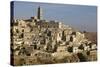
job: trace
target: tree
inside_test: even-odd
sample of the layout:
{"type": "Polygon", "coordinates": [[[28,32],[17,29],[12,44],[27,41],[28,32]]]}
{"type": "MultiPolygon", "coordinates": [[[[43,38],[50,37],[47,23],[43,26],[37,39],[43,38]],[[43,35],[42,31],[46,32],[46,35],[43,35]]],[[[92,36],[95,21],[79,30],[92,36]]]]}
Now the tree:
{"type": "Polygon", "coordinates": [[[82,43],[79,47],[79,49],[83,50],[84,48],[84,47],[82,43]]]}
{"type": "Polygon", "coordinates": [[[69,46],[68,48],[68,52],[73,52],[73,46],[69,46]]]}

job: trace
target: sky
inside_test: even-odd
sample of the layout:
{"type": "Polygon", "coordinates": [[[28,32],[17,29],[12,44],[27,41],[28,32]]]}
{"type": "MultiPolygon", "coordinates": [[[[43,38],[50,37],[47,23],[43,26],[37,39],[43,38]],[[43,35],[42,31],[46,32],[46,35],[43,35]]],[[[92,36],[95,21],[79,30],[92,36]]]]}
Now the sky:
{"type": "Polygon", "coordinates": [[[37,16],[37,9],[40,5],[41,9],[42,7],[43,19],[50,20],[56,20],[64,23],[65,24],[70,26],[81,31],[85,31],[83,30],[91,32],[97,32],[97,8],[96,6],[80,5],[63,4],[59,4],[43,3],[33,2],[29,2],[15,1],[14,4],[14,18],[17,19],[28,19],[33,16],[37,16]]]}

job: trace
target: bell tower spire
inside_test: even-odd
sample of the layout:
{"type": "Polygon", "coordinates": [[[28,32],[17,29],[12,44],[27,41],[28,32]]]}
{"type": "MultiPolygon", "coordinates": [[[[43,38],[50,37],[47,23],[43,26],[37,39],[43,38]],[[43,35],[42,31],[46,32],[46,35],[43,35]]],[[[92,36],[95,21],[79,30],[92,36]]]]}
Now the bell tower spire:
{"type": "Polygon", "coordinates": [[[37,17],[38,19],[42,19],[42,10],[40,6],[39,5],[37,12],[37,17]]]}

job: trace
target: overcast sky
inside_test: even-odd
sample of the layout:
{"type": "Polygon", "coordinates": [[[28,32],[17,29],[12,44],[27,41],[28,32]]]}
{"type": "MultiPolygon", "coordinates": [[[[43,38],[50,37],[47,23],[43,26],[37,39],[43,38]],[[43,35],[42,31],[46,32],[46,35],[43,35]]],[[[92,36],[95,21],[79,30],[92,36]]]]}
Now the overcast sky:
{"type": "Polygon", "coordinates": [[[72,27],[82,31],[84,30],[92,32],[96,32],[97,30],[97,7],[95,6],[90,6],[76,5],[60,4],[52,4],[44,3],[28,2],[24,2],[18,1],[20,2],[16,1],[18,2],[14,2],[14,18],[17,19],[28,19],[33,16],[36,16],[37,14],[37,8],[40,6],[42,9],[43,14],[43,18],[47,20],[55,20],[63,22],[63,23],[71,26],[72,27]]]}

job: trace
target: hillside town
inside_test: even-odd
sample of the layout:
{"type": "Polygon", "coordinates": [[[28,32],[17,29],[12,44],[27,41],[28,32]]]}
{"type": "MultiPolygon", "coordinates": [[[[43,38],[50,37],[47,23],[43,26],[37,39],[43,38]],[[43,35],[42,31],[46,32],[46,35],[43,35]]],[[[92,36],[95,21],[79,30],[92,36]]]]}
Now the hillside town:
{"type": "Polygon", "coordinates": [[[37,9],[37,16],[32,17],[29,19],[13,19],[11,26],[11,55],[13,60],[13,65],[22,65],[39,64],[46,64],[63,63],[68,63],[79,62],[96,61],[97,59],[97,43],[94,43],[86,38],[84,34],[86,32],[82,32],[77,30],[73,28],[68,25],[66,25],[62,22],[57,21],[53,20],[45,20],[42,15],[42,8],[39,6],[37,9]]]}

